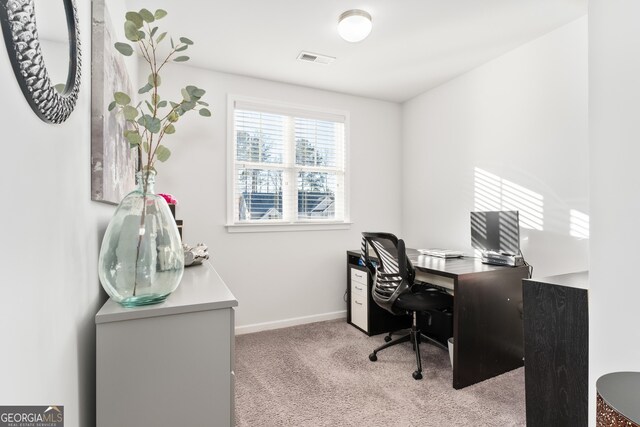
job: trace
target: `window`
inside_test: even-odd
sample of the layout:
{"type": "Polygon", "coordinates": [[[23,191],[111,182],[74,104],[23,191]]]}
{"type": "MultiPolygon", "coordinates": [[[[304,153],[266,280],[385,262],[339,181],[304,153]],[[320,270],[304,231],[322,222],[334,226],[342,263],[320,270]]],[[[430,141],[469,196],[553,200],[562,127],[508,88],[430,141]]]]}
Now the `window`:
{"type": "Polygon", "coordinates": [[[346,224],[348,219],[346,197],[346,141],[347,113],[335,112],[235,97],[230,97],[229,107],[230,127],[229,196],[228,225],[306,225],[346,224]]]}

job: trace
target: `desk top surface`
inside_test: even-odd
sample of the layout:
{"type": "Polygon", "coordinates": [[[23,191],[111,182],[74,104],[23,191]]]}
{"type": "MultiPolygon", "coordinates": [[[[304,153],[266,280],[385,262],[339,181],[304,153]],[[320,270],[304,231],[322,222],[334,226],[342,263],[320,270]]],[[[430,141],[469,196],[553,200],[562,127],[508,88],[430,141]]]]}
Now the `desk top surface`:
{"type": "MultiPolygon", "coordinates": [[[[448,258],[448,259],[421,254],[415,249],[406,248],[407,254],[411,262],[415,269],[431,273],[452,277],[456,277],[461,275],[495,271],[514,268],[514,267],[483,264],[479,258],[470,257],[454,258],[448,258]]],[[[361,251],[348,251],[349,254],[359,256],[361,251]]],[[[517,268],[527,268],[526,266],[516,267],[517,268]]]]}
{"type": "Polygon", "coordinates": [[[158,304],[131,308],[124,307],[110,299],[104,304],[95,317],[96,324],[153,317],[225,308],[238,306],[238,302],[209,262],[205,261],[203,265],[186,268],[179,287],[163,302],[158,304]]]}
{"type": "Polygon", "coordinates": [[[571,273],[540,278],[531,279],[527,279],[526,282],[544,283],[552,285],[570,287],[580,289],[589,289],[589,271],[580,271],[582,272],[571,273]]]}

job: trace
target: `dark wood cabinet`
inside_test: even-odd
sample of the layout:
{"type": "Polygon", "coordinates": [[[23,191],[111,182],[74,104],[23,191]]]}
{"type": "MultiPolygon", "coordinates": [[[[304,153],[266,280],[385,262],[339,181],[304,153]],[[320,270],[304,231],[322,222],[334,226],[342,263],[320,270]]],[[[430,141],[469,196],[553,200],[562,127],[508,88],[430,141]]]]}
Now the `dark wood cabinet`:
{"type": "Polygon", "coordinates": [[[523,280],[523,287],[526,409],[527,427],[542,426],[546,427],[574,425],[579,426],[588,426],[588,272],[581,272],[539,279],[523,280]]]}

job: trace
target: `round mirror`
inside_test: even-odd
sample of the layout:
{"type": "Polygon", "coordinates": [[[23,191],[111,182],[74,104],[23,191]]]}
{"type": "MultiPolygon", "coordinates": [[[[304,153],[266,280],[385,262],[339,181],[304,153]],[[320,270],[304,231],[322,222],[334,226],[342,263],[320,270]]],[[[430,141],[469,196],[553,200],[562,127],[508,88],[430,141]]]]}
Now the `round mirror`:
{"type": "Polygon", "coordinates": [[[59,93],[64,93],[69,72],[69,36],[67,28],[65,8],[63,0],[34,0],[35,12],[38,34],[43,60],[50,78],[52,84],[59,93]]]}
{"type": "Polygon", "coordinates": [[[52,123],[63,123],[73,111],[77,100],[80,82],[80,67],[81,63],[79,33],[75,0],[2,0],[0,4],[0,19],[6,47],[18,82],[26,99],[33,110],[42,120],[52,123]],[[36,12],[37,7],[44,9],[36,12]]]}

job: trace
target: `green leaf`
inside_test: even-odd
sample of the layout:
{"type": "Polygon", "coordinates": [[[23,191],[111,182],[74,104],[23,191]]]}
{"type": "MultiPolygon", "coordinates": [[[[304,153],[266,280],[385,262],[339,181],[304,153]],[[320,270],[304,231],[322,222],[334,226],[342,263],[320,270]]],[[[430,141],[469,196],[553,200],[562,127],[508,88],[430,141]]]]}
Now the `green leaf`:
{"type": "Polygon", "coordinates": [[[115,102],[119,104],[120,105],[128,105],[131,101],[130,97],[125,93],[121,92],[115,92],[114,95],[115,102]]]}
{"type": "Polygon", "coordinates": [[[175,49],[176,52],[180,52],[186,50],[188,47],[188,45],[183,45],[175,49]]]}
{"type": "Polygon", "coordinates": [[[156,40],[157,45],[158,44],[166,37],[167,33],[168,32],[164,32],[160,34],[156,40]]]}
{"type": "Polygon", "coordinates": [[[172,49],[175,48],[175,44],[173,38],[170,38],[170,41],[172,49]]]}
{"type": "Polygon", "coordinates": [[[152,94],[151,97],[151,101],[153,105],[157,105],[161,98],[160,97],[158,94],[152,94]]]}
{"type": "Polygon", "coordinates": [[[155,112],[154,111],[154,109],[152,105],[147,101],[145,101],[146,104],[151,113],[155,112]]]}
{"type": "Polygon", "coordinates": [[[181,93],[185,101],[190,101],[191,99],[191,97],[187,89],[183,88],[182,90],[181,88],[181,93]]]}
{"type": "Polygon", "coordinates": [[[135,24],[137,29],[141,28],[143,25],[143,20],[141,16],[137,12],[131,11],[126,13],[125,18],[135,24]]]}
{"type": "Polygon", "coordinates": [[[139,13],[143,20],[149,23],[154,22],[155,18],[153,14],[148,10],[146,9],[141,9],[139,12],[139,13]]]}
{"type": "Polygon", "coordinates": [[[161,120],[158,118],[152,118],[149,124],[149,130],[153,133],[159,133],[161,129],[161,120]]]}
{"type": "Polygon", "coordinates": [[[66,87],[66,84],[62,83],[60,84],[58,84],[54,85],[54,89],[59,93],[62,94],[64,91],[66,87]]]}
{"type": "Polygon", "coordinates": [[[128,40],[136,42],[140,40],[138,29],[138,28],[133,21],[127,20],[124,25],[125,35],[128,40]]]}
{"type": "Polygon", "coordinates": [[[174,62],[184,62],[189,60],[190,59],[189,56],[179,56],[174,59],[174,62]]]}
{"type": "Polygon", "coordinates": [[[202,98],[206,92],[204,89],[200,89],[199,87],[191,85],[190,85],[186,87],[185,88],[189,94],[193,98],[202,98]]]}
{"type": "Polygon", "coordinates": [[[163,100],[159,102],[158,101],[157,106],[159,108],[163,108],[167,106],[167,101],[165,100],[163,100]]]}
{"type": "Polygon", "coordinates": [[[154,35],[155,35],[158,29],[157,25],[156,27],[154,27],[151,31],[149,35],[151,39],[154,35]]]}
{"type": "Polygon", "coordinates": [[[201,108],[199,111],[200,116],[209,117],[211,116],[211,111],[205,108],[201,108]]]}
{"type": "Polygon", "coordinates": [[[185,37],[180,37],[180,40],[181,42],[186,44],[187,45],[193,45],[193,41],[185,37]]]}
{"type": "Polygon", "coordinates": [[[148,83],[153,86],[157,87],[160,86],[161,82],[161,78],[159,74],[155,73],[151,73],[148,77],[148,83]]]}
{"type": "Polygon", "coordinates": [[[171,153],[169,149],[162,145],[159,145],[156,150],[155,155],[156,153],[156,157],[159,161],[164,162],[170,157],[171,153]]]}
{"type": "Polygon", "coordinates": [[[167,16],[167,12],[166,11],[162,9],[157,9],[159,10],[156,10],[154,15],[155,19],[161,19],[166,16],[167,16]]]}
{"type": "Polygon", "coordinates": [[[146,153],[150,152],[149,151],[149,145],[148,141],[144,141],[143,144],[143,148],[146,153]]]}
{"type": "Polygon", "coordinates": [[[173,134],[175,133],[175,129],[174,125],[170,124],[165,127],[165,134],[173,134]]]}
{"type": "Polygon", "coordinates": [[[152,133],[158,133],[161,129],[161,122],[159,118],[155,117],[145,114],[137,120],[139,124],[144,127],[152,133]]]}
{"type": "Polygon", "coordinates": [[[145,32],[141,31],[137,31],[139,32],[137,33],[139,38],[139,40],[141,40],[145,39],[146,35],[145,32]]]}
{"type": "Polygon", "coordinates": [[[114,46],[122,55],[127,56],[131,56],[133,53],[133,49],[129,44],[120,42],[116,42],[114,46]]]}
{"type": "Polygon", "coordinates": [[[147,83],[147,84],[138,90],[139,95],[140,94],[143,94],[151,90],[153,87],[152,85],[147,83]]]}
{"type": "Polygon", "coordinates": [[[125,136],[125,137],[130,144],[131,148],[133,148],[139,145],[142,141],[142,139],[140,135],[135,131],[129,131],[125,136]]]}
{"type": "Polygon", "coordinates": [[[115,107],[116,105],[116,101],[112,101],[108,106],[108,111],[112,111],[115,107]]]}
{"type": "Polygon", "coordinates": [[[186,111],[195,108],[196,104],[194,101],[190,101],[182,104],[182,109],[186,111]]]}
{"type": "Polygon", "coordinates": [[[168,120],[172,123],[173,123],[177,122],[179,118],[179,114],[176,109],[176,111],[172,112],[168,117],[168,120]]]}
{"type": "Polygon", "coordinates": [[[130,105],[126,105],[123,110],[124,116],[126,120],[130,121],[134,121],[138,115],[138,110],[134,107],[130,105]]]}
{"type": "Polygon", "coordinates": [[[169,101],[171,106],[173,107],[171,108],[176,108],[179,104],[172,101],[169,101]]]}
{"type": "Polygon", "coordinates": [[[206,102],[202,101],[197,101],[197,105],[198,104],[205,106],[209,106],[210,105],[206,102]]]}

